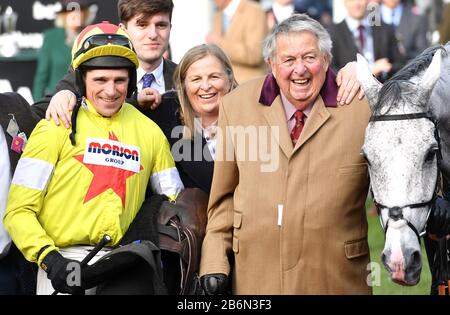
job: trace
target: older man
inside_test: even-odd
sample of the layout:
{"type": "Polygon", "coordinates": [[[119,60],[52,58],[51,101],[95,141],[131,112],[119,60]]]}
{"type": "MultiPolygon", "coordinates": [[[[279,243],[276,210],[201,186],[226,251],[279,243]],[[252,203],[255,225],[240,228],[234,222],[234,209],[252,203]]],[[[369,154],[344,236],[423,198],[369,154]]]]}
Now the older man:
{"type": "Polygon", "coordinates": [[[202,250],[201,271],[201,283],[207,294],[220,294],[226,290],[228,278],[232,278],[232,292],[236,294],[371,294],[371,289],[367,284],[369,256],[365,204],[368,187],[367,167],[360,153],[365,128],[369,118],[369,109],[366,101],[355,100],[348,106],[336,106],[336,86],[331,78],[335,75],[329,69],[331,58],[331,40],[325,29],[316,21],[305,15],[294,15],[278,25],[265,42],[264,54],[273,72],[263,78],[242,85],[225,96],[219,112],[219,125],[225,137],[219,142],[208,212],[208,224],[202,250]],[[261,154],[265,148],[271,148],[270,154],[261,154]],[[268,160],[274,162],[268,167],[268,160]]]}

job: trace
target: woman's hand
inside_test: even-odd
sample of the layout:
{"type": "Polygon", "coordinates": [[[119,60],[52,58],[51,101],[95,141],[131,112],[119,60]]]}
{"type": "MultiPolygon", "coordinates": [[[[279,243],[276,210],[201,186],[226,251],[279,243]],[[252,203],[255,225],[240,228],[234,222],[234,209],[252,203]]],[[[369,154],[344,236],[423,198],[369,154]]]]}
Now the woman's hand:
{"type": "Polygon", "coordinates": [[[76,103],[76,95],[72,92],[68,90],[61,90],[55,94],[52,98],[46,111],[46,116],[45,114],[46,119],[50,121],[52,119],[54,120],[55,124],[59,126],[60,120],[68,130],[71,124],[71,113],[76,103]]]}

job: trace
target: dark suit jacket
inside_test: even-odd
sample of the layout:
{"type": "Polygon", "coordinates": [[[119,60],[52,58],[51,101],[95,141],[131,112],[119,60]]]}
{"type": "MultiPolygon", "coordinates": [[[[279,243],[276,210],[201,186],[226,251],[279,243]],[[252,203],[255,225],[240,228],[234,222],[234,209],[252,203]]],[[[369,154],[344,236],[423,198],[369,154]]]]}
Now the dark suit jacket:
{"type": "MultiPolygon", "coordinates": [[[[69,71],[66,75],[57,85],[55,89],[52,94],[48,94],[42,99],[38,101],[33,104],[32,109],[40,118],[45,118],[45,113],[53,95],[62,90],[69,90],[77,94],[78,88],[76,82],[75,76],[73,71],[69,71]]],[[[176,64],[169,60],[163,59],[164,64],[163,69],[163,73],[165,84],[166,91],[174,89],[173,76],[176,66],[176,64]]],[[[135,94],[130,98],[125,101],[133,105],[138,108],[137,101],[137,95],[135,94]]],[[[149,118],[152,118],[150,114],[149,118]]]]}
{"type": "Polygon", "coordinates": [[[186,188],[200,188],[209,195],[210,191],[213,174],[214,162],[212,157],[209,152],[205,138],[201,135],[197,134],[195,140],[183,139],[182,137],[181,128],[173,129],[181,126],[180,111],[180,106],[177,95],[175,91],[170,91],[164,95],[160,108],[165,108],[164,114],[156,116],[159,121],[155,121],[163,131],[167,138],[170,144],[174,158],[176,166],[179,172],[181,180],[186,188]],[[195,150],[201,149],[202,154],[200,159],[195,160],[195,150]]]}
{"type": "MultiPolygon", "coordinates": [[[[404,62],[404,58],[399,51],[394,29],[390,26],[384,23],[379,26],[371,27],[373,37],[374,55],[375,60],[383,58],[388,58],[393,65],[391,72],[387,75],[390,77],[402,67],[404,62]]],[[[336,71],[340,69],[349,62],[356,61],[356,54],[359,52],[352,34],[344,19],[341,23],[331,25],[328,30],[330,34],[333,44],[332,53],[333,55],[332,66],[336,71]]]]}
{"type": "MultiPolygon", "coordinates": [[[[6,131],[10,120],[12,117],[10,113],[14,115],[19,127],[20,131],[25,133],[29,137],[32,131],[39,120],[39,117],[32,112],[28,103],[20,94],[14,93],[0,93],[0,124],[5,134],[7,142],[8,148],[11,148],[12,138],[6,131]]],[[[21,155],[9,149],[10,164],[12,173],[14,171],[21,155]]]]}
{"type": "MultiPolygon", "coordinates": [[[[36,293],[36,281],[37,265],[26,260],[16,246],[12,243],[7,256],[2,259],[2,271],[9,268],[11,271],[10,278],[15,280],[14,287],[9,286],[0,287],[0,293],[11,295],[19,294],[32,295],[36,293]]],[[[28,138],[39,120],[39,118],[30,110],[30,106],[26,100],[19,94],[15,93],[0,93],[0,124],[4,131],[8,147],[9,149],[12,142],[12,138],[7,132],[8,125],[11,118],[10,113],[14,115],[21,132],[24,132],[28,138]]],[[[12,174],[15,171],[20,155],[14,151],[8,149],[12,174]]],[[[0,220],[0,225],[2,225],[2,220],[0,220]]]]}
{"type": "Polygon", "coordinates": [[[422,52],[425,49],[430,45],[427,39],[427,30],[428,26],[426,17],[421,15],[414,14],[412,7],[408,5],[409,6],[404,6],[403,11],[401,18],[400,23],[396,29],[396,35],[399,42],[404,49],[404,51],[408,60],[412,59],[422,52]]]}

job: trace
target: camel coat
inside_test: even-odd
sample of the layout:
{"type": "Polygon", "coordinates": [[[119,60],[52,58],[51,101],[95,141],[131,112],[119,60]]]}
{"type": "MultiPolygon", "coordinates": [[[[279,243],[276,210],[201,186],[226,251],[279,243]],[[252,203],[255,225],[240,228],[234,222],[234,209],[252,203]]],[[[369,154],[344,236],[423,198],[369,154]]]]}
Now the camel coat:
{"type": "Polygon", "coordinates": [[[212,32],[223,37],[218,44],[226,53],[231,60],[235,76],[239,84],[251,79],[262,76],[267,73],[267,68],[262,55],[262,42],[267,34],[267,27],[266,16],[259,4],[249,0],[241,0],[237,9],[231,20],[226,33],[223,29],[222,20],[223,22],[223,11],[216,12],[213,18],[213,27],[212,32]]]}
{"type": "MultiPolygon", "coordinates": [[[[369,182],[366,163],[360,154],[365,130],[369,117],[369,108],[366,101],[355,100],[348,106],[325,105],[323,100],[324,88],[314,104],[295,148],[289,136],[286,119],[277,84],[272,75],[268,75],[265,80],[261,78],[240,86],[225,97],[219,111],[219,128],[234,126],[248,127],[247,131],[258,130],[260,137],[240,144],[236,138],[229,142],[218,139],[217,157],[208,209],[208,224],[202,250],[200,275],[215,273],[231,274],[233,294],[370,294],[372,290],[367,286],[369,255],[365,203],[369,182]],[[263,155],[271,145],[265,132],[272,137],[273,161],[278,157],[277,167],[270,170],[267,156],[263,155]],[[257,157],[238,158],[244,148],[248,150],[252,145],[258,145],[257,157]],[[267,131],[269,126],[278,128],[278,137],[275,129],[267,131]],[[230,151],[227,155],[223,153],[227,146],[230,151]]],[[[228,127],[226,133],[229,137],[232,132],[228,127]]]]}

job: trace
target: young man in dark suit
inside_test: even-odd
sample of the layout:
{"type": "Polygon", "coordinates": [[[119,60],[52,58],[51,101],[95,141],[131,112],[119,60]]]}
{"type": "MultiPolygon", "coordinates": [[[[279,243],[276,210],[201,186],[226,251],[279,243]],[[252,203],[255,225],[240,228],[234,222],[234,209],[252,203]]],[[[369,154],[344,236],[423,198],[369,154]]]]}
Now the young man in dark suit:
{"type": "Polygon", "coordinates": [[[344,3],[348,13],[347,17],[340,23],[331,25],[328,30],[330,34],[333,44],[332,52],[333,56],[332,65],[334,69],[339,69],[349,62],[356,60],[356,54],[360,53],[365,56],[371,66],[372,73],[381,81],[385,81],[403,66],[404,59],[399,50],[397,41],[393,27],[382,22],[381,19],[373,19],[367,15],[367,10],[368,0],[345,0],[344,3]]]}
{"type": "Polygon", "coordinates": [[[426,17],[418,12],[418,8],[410,4],[403,0],[383,0],[380,8],[383,22],[391,25],[395,28],[396,35],[403,53],[407,60],[411,60],[418,55],[430,45],[427,36],[428,26],[426,17]]]}
{"type": "Polygon", "coordinates": [[[12,176],[19,160],[26,139],[30,134],[39,119],[30,109],[29,105],[23,97],[15,93],[5,93],[0,95],[0,206],[0,295],[7,295],[24,294],[29,295],[35,293],[36,285],[36,266],[28,262],[12,242],[2,223],[4,211],[6,206],[7,196],[12,176]]]}
{"type": "MultiPolygon", "coordinates": [[[[126,100],[138,108],[147,116],[153,120],[159,125],[175,119],[172,108],[156,107],[161,101],[161,95],[166,91],[174,89],[173,80],[172,79],[176,64],[162,57],[169,44],[173,6],[172,0],[118,0],[118,14],[121,22],[120,26],[125,30],[130,37],[139,60],[137,80],[138,93],[126,100]],[[150,74],[153,78],[147,78],[150,74]],[[152,108],[148,105],[152,103],[152,108]]],[[[53,95],[48,95],[33,105],[34,110],[41,118],[45,117],[47,108],[50,103],[70,103],[70,110],[75,104],[77,90],[74,73],[71,70],[55,88],[55,96],[52,100],[53,95]]],[[[70,114],[68,110],[61,110],[58,115],[64,124],[69,128],[70,120],[70,114]]],[[[54,120],[59,124],[56,113],[52,113],[54,120]]]]}

